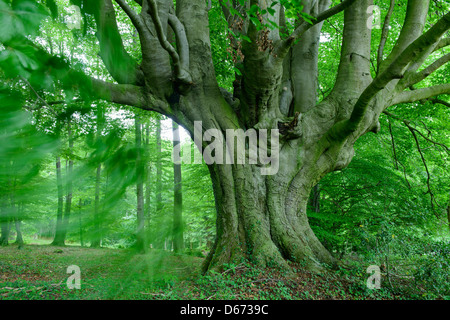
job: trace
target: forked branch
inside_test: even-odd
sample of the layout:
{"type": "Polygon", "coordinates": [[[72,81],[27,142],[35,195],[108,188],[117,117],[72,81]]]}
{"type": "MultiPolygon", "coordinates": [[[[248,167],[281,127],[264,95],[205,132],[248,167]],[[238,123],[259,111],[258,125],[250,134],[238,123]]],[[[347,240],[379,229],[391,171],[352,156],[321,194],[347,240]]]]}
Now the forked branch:
{"type": "Polygon", "coordinates": [[[274,51],[276,56],[283,59],[286,55],[293,44],[307,31],[314,26],[343,11],[350,6],[357,0],[345,0],[339,4],[321,13],[314,19],[312,24],[305,21],[302,22],[287,39],[280,42],[280,43],[274,51]]]}
{"type": "MultiPolygon", "coordinates": [[[[167,39],[161,20],[158,13],[158,8],[157,4],[155,0],[148,0],[149,8],[149,13],[155,26],[156,33],[159,41],[161,45],[169,54],[173,60],[174,68],[175,75],[178,80],[185,84],[192,84],[192,79],[190,75],[188,70],[183,69],[183,64],[179,54],[177,51],[170,43],[167,39]]],[[[172,16],[172,22],[177,27],[178,24],[172,16]]],[[[181,33],[182,29],[178,25],[178,30],[174,31],[181,33]]],[[[184,60],[187,57],[183,57],[184,60]]]]}

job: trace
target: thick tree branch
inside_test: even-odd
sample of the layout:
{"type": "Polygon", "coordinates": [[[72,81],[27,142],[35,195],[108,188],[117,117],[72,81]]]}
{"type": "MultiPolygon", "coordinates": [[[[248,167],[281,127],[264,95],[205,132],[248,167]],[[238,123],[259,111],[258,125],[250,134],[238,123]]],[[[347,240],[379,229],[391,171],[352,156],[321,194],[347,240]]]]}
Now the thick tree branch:
{"type": "Polygon", "coordinates": [[[143,85],[143,75],[142,71],[132,57],[125,50],[121,36],[119,32],[115,15],[115,11],[111,0],[101,0],[94,13],[94,15],[97,27],[97,38],[99,39],[100,47],[100,55],[112,77],[120,84],[126,84],[143,85]]]}
{"type": "MultiPolygon", "coordinates": [[[[425,51],[433,44],[439,41],[442,36],[450,27],[450,13],[448,13],[423,35],[417,39],[406,48],[388,67],[384,69],[364,91],[359,98],[355,105],[352,113],[350,119],[336,124],[330,131],[332,138],[341,141],[345,140],[350,134],[356,130],[361,122],[364,118],[366,111],[373,98],[389,84],[393,79],[401,79],[404,75],[405,70],[411,61],[425,51]]],[[[430,97],[449,92],[450,88],[450,84],[401,93],[394,98],[393,104],[422,100],[430,97]]]]}
{"type": "Polygon", "coordinates": [[[408,46],[421,36],[424,28],[427,16],[429,5],[430,0],[408,0],[408,2],[405,20],[401,32],[395,45],[392,51],[386,59],[380,66],[380,70],[383,71],[388,68],[391,63],[397,59],[405,50],[408,46]]]}
{"type": "Polygon", "coordinates": [[[158,39],[161,45],[169,54],[173,60],[175,75],[180,82],[187,84],[192,84],[192,79],[188,71],[188,70],[183,69],[180,56],[173,46],[170,43],[167,39],[163,26],[158,13],[158,8],[157,4],[155,0],[148,0],[149,8],[149,12],[155,27],[158,39]]]}
{"type": "Polygon", "coordinates": [[[92,88],[93,94],[95,94],[95,97],[100,99],[119,104],[140,107],[138,108],[143,108],[145,104],[144,96],[141,88],[136,86],[124,84],[116,84],[103,81],[95,78],[91,78],[92,88]]]}
{"type": "Polygon", "coordinates": [[[444,48],[448,46],[450,46],[450,38],[444,38],[440,40],[438,44],[434,49],[434,52],[444,48]]]}
{"type": "Polygon", "coordinates": [[[180,60],[180,64],[181,68],[188,71],[190,67],[189,62],[189,44],[187,39],[186,32],[184,26],[175,14],[169,14],[168,19],[169,24],[174,32],[176,36],[177,46],[180,60]]]}
{"type": "Polygon", "coordinates": [[[406,75],[404,81],[403,79],[399,85],[403,85],[405,88],[418,83],[425,79],[444,65],[450,61],[450,54],[446,54],[437,60],[426,68],[420,72],[414,73],[410,75],[406,75]]]}
{"type": "Polygon", "coordinates": [[[423,100],[429,99],[429,98],[444,94],[450,94],[450,84],[441,84],[443,85],[438,85],[426,88],[409,91],[405,91],[400,93],[395,96],[391,104],[394,105],[404,103],[410,103],[423,100]]]}
{"type": "Polygon", "coordinates": [[[287,39],[280,42],[280,43],[277,47],[274,52],[277,57],[284,58],[293,44],[307,31],[312,27],[323,21],[324,21],[333,16],[341,12],[353,4],[356,0],[345,0],[339,4],[319,14],[314,20],[312,24],[305,21],[303,21],[287,39]]]}
{"type": "Polygon", "coordinates": [[[115,1],[122,9],[127,15],[130,19],[133,25],[136,29],[140,35],[144,36],[148,33],[148,29],[146,28],[144,23],[142,20],[141,16],[136,13],[128,4],[125,0],[115,0],[115,1]]]}

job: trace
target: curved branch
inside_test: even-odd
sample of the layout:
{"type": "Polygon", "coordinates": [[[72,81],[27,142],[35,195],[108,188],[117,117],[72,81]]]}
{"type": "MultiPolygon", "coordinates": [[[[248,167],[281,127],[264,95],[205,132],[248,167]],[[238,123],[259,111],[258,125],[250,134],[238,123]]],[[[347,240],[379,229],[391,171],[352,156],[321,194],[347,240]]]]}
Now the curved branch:
{"type": "Polygon", "coordinates": [[[409,87],[422,81],[428,77],[444,65],[450,61],[450,53],[445,55],[440,58],[423,70],[421,72],[415,73],[409,76],[406,76],[404,81],[400,81],[402,82],[398,84],[403,86],[404,88],[409,87]]]}
{"type": "Polygon", "coordinates": [[[189,70],[190,66],[189,61],[189,44],[187,39],[186,32],[184,26],[175,14],[168,14],[168,22],[174,32],[176,36],[177,44],[179,55],[181,68],[185,70],[189,70]]]}
{"type": "MultiPolygon", "coordinates": [[[[405,70],[412,60],[419,56],[433,44],[439,41],[442,36],[450,27],[450,12],[443,17],[437,23],[424,34],[408,46],[387,68],[383,68],[382,71],[364,91],[359,98],[355,105],[349,120],[343,121],[336,124],[330,131],[332,138],[341,141],[345,140],[350,134],[357,130],[358,126],[364,118],[367,109],[373,98],[389,84],[392,80],[403,78],[405,70]]],[[[394,99],[393,104],[422,100],[434,96],[450,92],[450,84],[446,84],[429,88],[400,93],[394,99]]]]}
{"type": "Polygon", "coordinates": [[[151,110],[165,115],[170,116],[168,104],[152,95],[144,92],[143,88],[132,85],[123,85],[106,82],[98,79],[90,78],[92,87],[91,88],[93,97],[113,103],[135,107],[145,110],[151,110]]]}
{"type": "Polygon", "coordinates": [[[437,98],[435,98],[430,101],[434,104],[440,104],[449,108],[450,108],[450,103],[447,102],[437,98]]]}
{"type": "Polygon", "coordinates": [[[441,39],[436,47],[435,46],[434,52],[444,48],[448,46],[450,46],[450,38],[444,38],[442,39],[441,39]]]}
{"type": "Polygon", "coordinates": [[[403,103],[410,103],[423,100],[429,99],[429,98],[444,94],[450,94],[450,84],[446,84],[438,85],[426,88],[409,91],[405,91],[400,93],[401,94],[396,95],[391,104],[392,105],[403,103]]]}
{"type": "Polygon", "coordinates": [[[156,31],[158,39],[162,47],[168,52],[171,57],[173,61],[175,74],[178,80],[184,83],[188,84],[192,84],[192,79],[188,71],[188,70],[183,69],[181,61],[180,56],[173,46],[170,43],[167,39],[163,26],[158,13],[158,9],[157,4],[155,0],[148,0],[149,8],[149,12],[155,26],[156,31]]]}
{"type": "Polygon", "coordinates": [[[113,5],[111,0],[102,0],[98,8],[95,10],[94,15],[97,27],[97,35],[100,45],[100,55],[106,67],[111,75],[118,83],[127,84],[142,85],[144,81],[143,78],[143,73],[136,62],[126,51],[118,28],[113,5]]]}
{"type": "Polygon", "coordinates": [[[141,16],[136,13],[129,5],[125,0],[115,0],[115,1],[122,9],[127,15],[130,19],[133,25],[136,29],[138,33],[144,35],[148,33],[148,32],[143,21],[142,20],[141,16]]]}

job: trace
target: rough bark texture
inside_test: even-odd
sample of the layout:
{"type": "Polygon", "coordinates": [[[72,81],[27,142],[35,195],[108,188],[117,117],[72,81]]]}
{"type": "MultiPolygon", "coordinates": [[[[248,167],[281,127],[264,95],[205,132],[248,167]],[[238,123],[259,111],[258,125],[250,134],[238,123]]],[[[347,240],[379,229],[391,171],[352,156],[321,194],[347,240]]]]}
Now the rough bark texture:
{"type": "MultiPolygon", "coordinates": [[[[368,7],[373,4],[373,0],[346,0],[329,9],[330,0],[304,0],[305,10],[317,18],[312,25],[299,18],[296,30],[285,38],[278,30],[258,30],[254,24],[231,15],[226,1],[221,1],[224,14],[235,34],[244,33],[252,42],[244,41],[238,65],[243,75],[236,77],[233,94],[218,87],[212,58],[207,5],[205,0],[176,0],[176,10],[170,0],[143,0],[141,13],[137,13],[121,0],[116,1],[129,17],[139,34],[142,50],[142,63],[136,68],[124,54],[114,32],[108,36],[102,26],[111,25],[115,13],[108,0],[98,0],[106,11],[95,15],[100,34],[99,39],[104,63],[118,84],[92,79],[95,97],[162,113],[185,127],[194,137],[194,121],[202,121],[201,135],[209,129],[217,129],[224,137],[227,129],[280,129],[279,172],[274,175],[262,175],[260,164],[209,164],[216,202],[217,216],[217,239],[204,265],[204,269],[219,268],[224,264],[246,258],[262,265],[287,266],[286,260],[302,261],[308,269],[319,270],[324,263],[332,265],[337,262],[317,239],[309,225],[306,211],[310,191],[326,173],[345,168],[354,156],[353,144],[362,135],[379,130],[378,118],[385,109],[397,103],[411,102],[450,92],[450,84],[410,91],[406,89],[428,76],[417,72],[429,54],[438,47],[442,37],[450,27],[450,13],[423,34],[430,0],[409,0],[405,22],[395,47],[385,60],[380,55],[375,78],[371,75],[371,30],[366,26],[369,19],[368,7]],[[344,11],[344,33],[336,84],[330,94],[321,101],[317,102],[318,45],[322,21],[344,11]],[[128,76],[110,64],[111,57],[124,57],[122,66],[128,66],[128,76]],[[174,47],[167,40],[171,28],[178,46],[174,47]],[[116,51],[106,50],[115,38],[116,51]]],[[[278,4],[275,8],[275,20],[281,24],[286,21],[283,10],[278,4]]],[[[266,0],[251,0],[248,5],[268,6],[266,0]]],[[[240,1],[230,3],[237,11],[246,12],[240,1]]],[[[433,71],[449,59],[443,59],[428,70],[433,71]]],[[[232,46],[239,45],[237,39],[232,39],[232,46]]],[[[270,16],[259,16],[263,23],[270,16]]],[[[204,142],[197,147],[205,148],[208,144],[204,142]]]]}

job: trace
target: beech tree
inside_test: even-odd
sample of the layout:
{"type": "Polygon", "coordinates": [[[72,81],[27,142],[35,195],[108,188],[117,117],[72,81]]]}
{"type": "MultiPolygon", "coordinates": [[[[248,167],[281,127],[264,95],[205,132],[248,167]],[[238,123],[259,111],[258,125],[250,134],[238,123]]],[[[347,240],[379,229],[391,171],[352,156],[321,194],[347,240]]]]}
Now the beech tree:
{"type": "MultiPolygon", "coordinates": [[[[216,240],[204,264],[206,270],[245,258],[263,266],[272,265],[287,266],[287,260],[303,262],[306,268],[317,271],[324,264],[333,265],[338,262],[319,241],[309,225],[306,210],[310,192],[325,175],[348,166],[355,154],[354,145],[359,137],[380,130],[379,116],[389,108],[397,104],[420,101],[450,93],[450,84],[446,83],[429,87],[415,87],[450,60],[450,54],[444,55],[428,66],[423,66],[431,55],[450,44],[446,34],[450,27],[450,13],[446,13],[432,26],[426,29],[430,0],[408,0],[399,34],[390,33],[391,17],[396,1],[392,0],[383,24],[381,41],[375,50],[378,56],[375,69],[370,59],[373,50],[371,24],[373,0],[346,0],[336,3],[329,0],[303,0],[301,10],[292,10],[299,1],[239,0],[214,2],[202,0],[144,0],[138,1],[114,0],[74,0],[84,14],[94,16],[101,57],[114,82],[81,75],[78,71],[68,71],[72,81],[78,81],[81,98],[98,99],[160,113],[174,120],[194,136],[195,122],[201,121],[203,133],[214,128],[225,136],[227,130],[280,130],[279,169],[275,175],[261,175],[261,164],[210,164],[209,169],[215,196],[217,215],[216,240]],[[236,78],[233,92],[220,88],[214,66],[208,11],[214,5],[220,5],[230,30],[230,45],[235,51],[236,78]],[[321,31],[324,21],[338,15],[343,15],[344,26],[338,70],[334,87],[322,100],[318,95],[319,51],[321,31]],[[117,18],[118,10],[122,10],[134,27],[138,36],[142,58],[138,61],[126,50],[117,18]],[[384,47],[389,36],[397,40],[391,51],[384,47]],[[295,19],[294,32],[287,27],[289,20],[295,19]]],[[[50,64],[52,57],[47,53],[46,61],[50,64]]]]}

